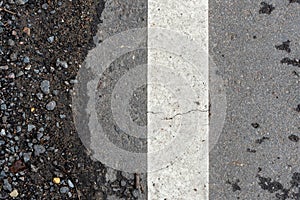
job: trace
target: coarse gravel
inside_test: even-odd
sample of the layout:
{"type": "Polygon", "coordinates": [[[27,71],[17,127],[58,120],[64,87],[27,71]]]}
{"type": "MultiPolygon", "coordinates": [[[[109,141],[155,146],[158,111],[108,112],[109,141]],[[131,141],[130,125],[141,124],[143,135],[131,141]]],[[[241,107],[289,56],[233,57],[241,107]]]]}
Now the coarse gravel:
{"type": "Polygon", "coordinates": [[[102,23],[101,15],[106,3],[102,0],[39,1],[35,0],[0,0],[0,122],[0,199],[105,199],[113,194],[116,198],[137,199],[139,194],[135,189],[134,175],[126,179],[121,172],[116,172],[116,180],[112,183],[105,179],[107,168],[99,162],[92,161],[89,157],[89,153],[82,144],[76,132],[73,120],[71,104],[71,92],[76,80],[77,72],[89,50],[95,46],[93,39],[97,29],[97,24],[102,23]],[[60,182],[54,182],[54,178],[60,182]]]}

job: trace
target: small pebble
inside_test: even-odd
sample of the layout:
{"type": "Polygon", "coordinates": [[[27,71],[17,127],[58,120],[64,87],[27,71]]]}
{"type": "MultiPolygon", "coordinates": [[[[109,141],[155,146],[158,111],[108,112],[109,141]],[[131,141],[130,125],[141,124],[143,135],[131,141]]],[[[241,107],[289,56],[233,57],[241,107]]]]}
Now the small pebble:
{"type": "Polygon", "coordinates": [[[3,104],[0,106],[1,110],[6,110],[7,108],[6,104],[3,104]]]}
{"type": "Polygon", "coordinates": [[[16,61],[17,59],[17,54],[16,53],[12,53],[10,56],[11,61],[16,61]]]}
{"type": "Polygon", "coordinates": [[[60,115],[61,120],[62,119],[65,119],[66,117],[66,115],[60,115]]]}
{"type": "Polygon", "coordinates": [[[19,194],[17,190],[15,189],[10,193],[10,197],[14,198],[18,196],[19,194]]]}
{"type": "Polygon", "coordinates": [[[70,80],[70,83],[73,84],[77,84],[78,82],[78,80],[70,80]]]}
{"type": "Polygon", "coordinates": [[[59,91],[57,90],[53,90],[53,94],[56,96],[59,95],[59,91]]]}
{"type": "Polygon", "coordinates": [[[3,70],[8,70],[9,67],[6,65],[4,66],[0,66],[0,69],[3,70]]]}
{"type": "Polygon", "coordinates": [[[26,57],[23,58],[23,62],[27,64],[30,63],[30,58],[26,56],[26,57]]]}
{"type": "Polygon", "coordinates": [[[13,79],[15,78],[15,74],[14,73],[10,73],[8,76],[8,78],[13,79]]]}
{"type": "Polygon", "coordinates": [[[1,110],[6,110],[7,109],[7,105],[5,104],[3,104],[0,106],[1,110]]]}
{"type": "Polygon", "coordinates": [[[53,177],[53,183],[58,184],[60,183],[60,178],[59,177],[55,177],[54,179],[53,177]]]}
{"type": "Polygon", "coordinates": [[[43,98],[43,94],[41,93],[37,93],[36,95],[39,100],[42,100],[43,98]]]}
{"type": "Polygon", "coordinates": [[[31,169],[33,172],[37,172],[38,170],[39,169],[35,166],[31,164],[31,169]]]}
{"type": "Polygon", "coordinates": [[[28,153],[23,153],[23,156],[24,162],[28,162],[30,160],[31,156],[32,153],[30,152],[28,153]]]}
{"type": "Polygon", "coordinates": [[[49,5],[46,3],[45,2],[42,6],[43,9],[46,10],[48,9],[49,5]]]}
{"type": "Polygon", "coordinates": [[[6,177],[6,173],[3,171],[1,171],[0,176],[0,178],[2,178],[6,177]]]}
{"type": "Polygon", "coordinates": [[[60,61],[60,59],[57,59],[56,64],[57,68],[58,67],[60,66],[64,68],[68,68],[68,65],[66,61],[60,61]]]}
{"type": "Polygon", "coordinates": [[[16,3],[19,5],[23,5],[27,3],[29,1],[27,0],[16,0],[16,3]]]}
{"type": "Polygon", "coordinates": [[[60,189],[60,193],[65,194],[63,193],[68,193],[69,192],[69,188],[67,187],[63,187],[61,188],[60,189]]]}
{"type": "Polygon", "coordinates": [[[10,46],[14,46],[15,44],[15,42],[11,39],[8,40],[8,45],[10,46]]]}
{"type": "Polygon", "coordinates": [[[5,124],[7,121],[7,116],[3,116],[2,119],[3,123],[5,124]]]}
{"type": "Polygon", "coordinates": [[[54,39],[54,36],[52,36],[47,39],[47,40],[49,43],[53,43],[54,39]]]}
{"type": "Polygon", "coordinates": [[[31,30],[30,28],[26,27],[24,27],[23,32],[27,34],[29,36],[30,36],[31,30]]]}
{"type": "Polygon", "coordinates": [[[20,77],[24,75],[24,73],[25,72],[21,71],[16,75],[16,77],[20,77]]]}
{"type": "Polygon", "coordinates": [[[54,101],[49,102],[46,106],[46,109],[49,111],[53,111],[54,110],[56,106],[56,102],[54,101]]]}
{"type": "Polygon", "coordinates": [[[27,69],[27,71],[31,69],[31,65],[27,65],[25,68],[26,71],[27,69]]]}
{"type": "Polygon", "coordinates": [[[127,186],[126,185],[126,181],[125,180],[121,180],[120,185],[123,187],[127,186]]]}
{"type": "Polygon", "coordinates": [[[42,80],[40,87],[43,93],[45,94],[49,94],[50,92],[50,82],[48,80],[44,80],[43,82],[42,80]]]}
{"type": "Polygon", "coordinates": [[[43,133],[38,133],[37,136],[37,140],[39,140],[43,137],[43,133]]]}
{"type": "Polygon", "coordinates": [[[67,182],[69,187],[72,188],[74,188],[74,185],[71,180],[68,180],[67,182]]]}
{"type": "Polygon", "coordinates": [[[139,191],[136,189],[132,191],[132,193],[133,197],[138,198],[139,194],[139,191]]]}
{"type": "Polygon", "coordinates": [[[17,133],[21,132],[22,129],[21,126],[17,126],[17,133]]]}
{"type": "Polygon", "coordinates": [[[35,130],[36,126],[31,124],[29,124],[27,130],[29,131],[27,132],[31,132],[34,128],[35,130]]]}
{"type": "Polygon", "coordinates": [[[6,134],[5,130],[3,128],[0,133],[1,136],[5,136],[6,134]]]}
{"type": "Polygon", "coordinates": [[[4,179],[3,182],[3,189],[6,190],[11,191],[12,189],[12,187],[8,180],[9,179],[4,179]]]}
{"type": "Polygon", "coordinates": [[[36,156],[40,156],[38,155],[45,153],[46,150],[44,146],[40,145],[34,145],[34,152],[36,156]]]}

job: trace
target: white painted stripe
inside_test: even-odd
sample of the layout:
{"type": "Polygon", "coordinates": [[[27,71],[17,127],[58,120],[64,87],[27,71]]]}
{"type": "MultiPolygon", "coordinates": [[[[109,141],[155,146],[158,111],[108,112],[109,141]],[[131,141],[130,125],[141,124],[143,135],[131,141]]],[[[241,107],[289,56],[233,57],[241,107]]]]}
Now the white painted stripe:
{"type": "Polygon", "coordinates": [[[148,200],[160,200],[165,199],[169,200],[186,199],[204,200],[208,199],[208,154],[209,150],[208,145],[208,0],[148,0],[148,106],[148,200]]]}

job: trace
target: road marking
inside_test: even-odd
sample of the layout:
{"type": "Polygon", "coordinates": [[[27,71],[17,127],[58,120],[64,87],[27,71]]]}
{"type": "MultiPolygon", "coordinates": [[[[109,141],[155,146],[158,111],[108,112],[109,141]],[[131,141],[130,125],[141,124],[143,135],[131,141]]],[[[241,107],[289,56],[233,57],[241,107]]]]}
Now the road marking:
{"type": "Polygon", "coordinates": [[[203,200],[208,199],[208,182],[209,178],[208,171],[208,154],[209,150],[208,143],[208,49],[208,1],[190,0],[186,1],[172,0],[148,0],[148,101],[148,177],[148,199],[152,200],[171,199],[188,199],[203,200]]]}

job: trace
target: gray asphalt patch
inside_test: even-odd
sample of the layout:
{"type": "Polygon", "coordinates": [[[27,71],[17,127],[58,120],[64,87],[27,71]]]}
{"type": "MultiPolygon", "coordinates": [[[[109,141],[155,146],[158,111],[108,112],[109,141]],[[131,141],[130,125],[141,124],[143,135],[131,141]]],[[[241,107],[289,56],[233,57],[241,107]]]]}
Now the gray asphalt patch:
{"type": "Polygon", "coordinates": [[[212,0],[210,4],[210,52],[225,83],[227,94],[227,114],[224,128],[218,142],[210,154],[210,199],[299,199],[299,190],[298,177],[300,169],[299,148],[299,142],[292,135],[299,136],[299,113],[296,109],[300,102],[299,91],[299,68],[297,64],[299,57],[299,36],[300,27],[298,21],[300,14],[300,5],[295,1],[269,1],[265,3],[250,1],[226,1],[212,0]]]}

